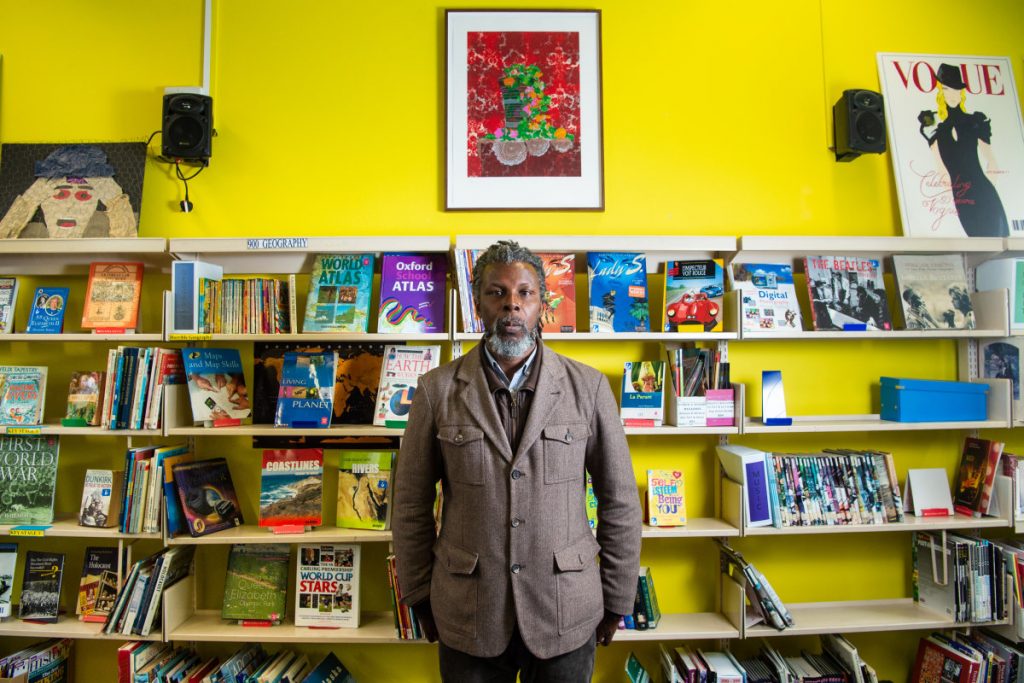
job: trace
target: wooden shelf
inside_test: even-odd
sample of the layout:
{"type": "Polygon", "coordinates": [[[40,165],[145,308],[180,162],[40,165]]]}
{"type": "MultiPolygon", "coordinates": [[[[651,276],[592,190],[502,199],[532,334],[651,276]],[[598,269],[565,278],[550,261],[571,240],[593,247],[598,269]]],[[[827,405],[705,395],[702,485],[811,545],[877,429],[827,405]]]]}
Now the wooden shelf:
{"type": "Polygon", "coordinates": [[[383,542],[391,542],[393,533],[389,530],[347,529],[330,526],[317,528],[303,534],[276,534],[267,528],[262,528],[257,525],[243,525],[199,537],[182,536],[168,539],[168,545],[216,545],[258,543],[279,543],[302,544],[383,542]]]}
{"type": "Polygon", "coordinates": [[[38,639],[47,638],[65,638],[124,641],[129,640],[159,641],[163,639],[160,631],[152,631],[149,636],[142,637],[137,635],[127,636],[120,634],[106,634],[102,632],[103,624],[92,622],[82,622],[71,616],[63,616],[57,623],[49,624],[32,623],[19,620],[15,618],[0,623],[0,637],[18,637],[38,639]]]}
{"type": "Polygon", "coordinates": [[[226,437],[257,436],[351,436],[401,436],[405,433],[403,428],[391,428],[368,425],[353,425],[341,427],[297,429],[262,424],[219,428],[198,426],[189,426],[167,427],[166,436],[203,436],[226,437]]]}
{"type": "Polygon", "coordinates": [[[847,255],[881,259],[899,253],[956,253],[982,255],[995,255],[1003,251],[1003,238],[943,238],[848,236],[744,236],[739,238],[738,250],[733,261],[744,263],[771,262],[792,262],[795,271],[800,272],[803,268],[803,258],[808,255],[847,255]]]}
{"type": "Polygon", "coordinates": [[[120,342],[128,344],[135,342],[159,342],[163,340],[163,333],[115,334],[95,334],[82,332],[82,333],[43,334],[21,333],[0,334],[0,341],[21,341],[84,342],[120,342]]]}
{"type": "Polygon", "coordinates": [[[759,433],[786,433],[899,431],[952,430],[997,429],[1009,427],[1007,420],[920,422],[904,422],[884,421],[877,414],[871,415],[802,416],[792,418],[794,423],[789,426],[765,426],[760,417],[745,418],[742,433],[748,434],[759,433]]]}
{"type": "MultiPolygon", "coordinates": [[[[781,632],[763,624],[745,629],[745,638],[808,635],[828,633],[852,633],[886,631],[945,629],[960,627],[977,627],[981,624],[958,623],[939,613],[919,605],[910,598],[898,599],[791,604],[786,605],[796,624],[781,632]]],[[[990,624],[1001,624],[1007,622],[1001,621],[990,624]]]]}
{"type": "Polygon", "coordinates": [[[354,629],[350,628],[328,629],[299,627],[289,622],[269,627],[245,627],[224,621],[219,610],[199,610],[167,634],[167,640],[175,641],[224,642],[251,642],[258,641],[262,643],[281,642],[351,643],[358,644],[426,643],[426,640],[401,640],[395,635],[394,618],[390,612],[361,614],[361,627],[354,629]]]}
{"type": "Polygon", "coordinates": [[[690,518],[685,526],[675,527],[654,527],[644,524],[642,534],[643,538],[657,539],[662,538],[675,538],[738,537],[740,533],[739,529],[722,520],[714,518],[690,518]]]}
{"type": "Polygon", "coordinates": [[[734,426],[692,427],[678,427],[670,425],[666,425],[659,427],[624,427],[624,432],[628,435],[644,435],[661,436],[684,435],[710,435],[739,434],[739,428],[734,426]]]}
{"type": "Polygon", "coordinates": [[[65,427],[59,424],[52,424],[18,426],[10,425],[0,426],[0,434],[6,434],[11,430],[39,430],[25,433],[44,435],[56,435],[65,436],[69,435],[82,436],[152,436],[157,437],[162,435],[162,430],[112,430],[103,428],[99,426],[77,427],[65,427]]]}
{"type": "Polygon", "coordinates": [[[147,273],[170,271],[169,258],[166,252],[167,240],[163,238],[104,238],[56,239],[35,238],[31,239],[5,239],[0,254],[0,271],[22,275],[88,275],[90,263],[101,260],[143,261],[147,273]]]}
{"type": "MultiPolygon", "coordinates": [[[[612,342],[631,341],[664,342],[712,341],[734,340],[738,339],[738,334],[734,332],[684,333],[649,332],[635,333],[603,333],[576,332],[572,333],[544,333],[543,338],[544,342],[565,341],[608,341],[612,342]]],[[[454,341],[465,341],[476,342],[480,340],[482,335],[478,333],[457,332],[453,336],[454,341]]]]}
{"type": "Polygon", "coordinates": [[[1005,330],[996,329],[950,330],[905,330],[845,331],[813,331],[741,332],[742,341],[785,340],[891,340],[952,339],[966,339],[995,338],[1007,336],[1005,330]]]}
{"type": "Polygon", "coordinates": [[[616,632],[615,641],[650,641],[720,639],[733,639],[739,637],[739,631],[720,613],[691,613],[689,614],[664,614],[655,629],[639,630],[625,629],[616,632]]]}
{"type": "Polygon", "coordinates": [[[43,533],[43,537],[55,537],[101,539],[108,539],[112,540],[121,539],[160,540],[162,535],[158,533],[144,533],[132,534],[119,532],[117,527],[105,528],[88,527],[79,525],[77,519],[74,515],[59,515],[57,519],[49,525],[0,525],[0,536],[10,536],[12,528],[19,526],[48,526],[43,533]]]}
{"type": "Polygon", "coordinates": [[[1004,528],[1012,526],[1007,519],[998,517],[988,517],[976,518],[960,514],[949,517],[917,517],[907,514],[904,522],[877,524],[855,524],[826,526],[774,527],[748,527],[743,531],[744,536],[806,535],[811,534],[862,533],[879,532],[901,532],[964,529],[993,528],[1004,528]]]}

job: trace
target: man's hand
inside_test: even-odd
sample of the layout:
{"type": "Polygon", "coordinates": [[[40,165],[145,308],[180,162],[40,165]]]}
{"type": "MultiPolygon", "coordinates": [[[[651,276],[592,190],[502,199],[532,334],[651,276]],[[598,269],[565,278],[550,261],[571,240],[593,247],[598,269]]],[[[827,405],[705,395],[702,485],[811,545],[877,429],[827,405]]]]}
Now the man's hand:
{"type": "Polygon", "coordinates": [[[418,620],[424,636],[431,644],[438,640],[438,633],[429,598],[416,604],[412,609],[414,615],[418,620]]]}
{"type": "Polygon", "coordinates": [[[607,646],[611,643],[618,629],[618,624],[621,617],[606,610],[603,618],[596,628],[596,641],[598,645],[607,646]]]}

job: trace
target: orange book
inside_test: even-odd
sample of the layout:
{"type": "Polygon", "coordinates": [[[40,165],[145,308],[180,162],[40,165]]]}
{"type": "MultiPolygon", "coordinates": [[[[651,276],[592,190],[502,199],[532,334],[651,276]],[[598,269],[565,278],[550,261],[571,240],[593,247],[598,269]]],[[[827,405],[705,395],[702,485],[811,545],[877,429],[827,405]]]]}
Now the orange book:
{"type": "Polygon", "coordinates": [[[90,265],[90,270],[83,312],[82,327],[88,329],[100,328],[135,329],[138,324],[138,314],[141,296],[144,263],[139,262],[95,262],[90,265]]]}

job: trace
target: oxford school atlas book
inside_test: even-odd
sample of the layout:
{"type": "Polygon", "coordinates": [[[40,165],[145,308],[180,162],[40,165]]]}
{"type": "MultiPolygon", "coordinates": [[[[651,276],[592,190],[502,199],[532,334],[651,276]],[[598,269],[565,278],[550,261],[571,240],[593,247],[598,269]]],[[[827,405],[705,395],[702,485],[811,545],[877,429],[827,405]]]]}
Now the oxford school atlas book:
{"type": "Polygon", "coordinates": [[[19,608],[19,619],[49,623],[56,623],[58,619],[60,600],[60,593],[64,563],[64,554],[30,550],[26,553],[19,608]]]}
{"type": "Polygon", "coordinates": [[[224,587],[224,596],[221,615],[223,619],[243,621],[248,620],[279,623],[285,616],[290,548],[288,544],[236,544],[231,546],[224,587]]]}
{"type": "Polygon", "coordinates": [[[263,450],[260,493],[259,527],[272,527],[296,525],[303,526],[320,526],[322,522],[323,480],[323,449],[285,449],[281,450],[263,450]]]}
{"type": "Polygon", "coordinates": [[[35,290],[26,329],[26,333],[51,334],[60,334],[63,330],[64,318],[70,289],[66,287],[40,287],[35,290]]]}
{"type": "Polygon", "coordinates": [[[59,436],[34,436],[0,435],[0,481],[0,500],[4,503],[0,508],[0,525],[26,525],[49,524],[53,522],[54,495],[57,481],[59,442],[59,436]]]}
{"type": "Polygon", "coordinates": [[[295,625],[331,628],[355,628],[359,626],[360,609],[359,590],[360,544],[316,544],[298,546],[295,625]]]}
{"type": "Polygon", "coordinates": [[[741,263],[733,262],[731,270],[732,288],[739,292],[742,330],[753,332],[781,332],[802,330],[802,319],[794,285],[792,266],[788,264],[762,263],[741,263]]]}
{"type": "Polygon", "coordinates": [[[20,426],[42,425],[45,405],[47,366],[0,366],[0,425],[20,426]]]}
{"type": "Polygon", "coordinates": [[[338,363],[338,353],[332,350],[318,353],[302,352],[286,352],[283,359],[274,424],[278,426],[314,428],[328,428],[331,424],[335,386],[335,369],[338,363]]]}
{"type": "Polygon", "coordinates": [[[447,255],[443,253],[413,254],[407,253],[386,253],[382,255],[380,303],[378,310],[377,332],[382,333],[439,333],[445,330],[445,312],[447,264],[447,255]]]}
{"type": "Polygon", "coordinates": [[[395,456],[394,451],[365,451],[343,450],[339,452],[338,491],[336,526],[340,528],[373,529],[381,530],[388,529],[390,525],[392,478],[395,456]]]}
{"type": "Polygon", "coordinates": [[[1024,194],[1019,190],[1024,182],[1024,129],[1011,59],[1007,57],[921,54],[879,53],[877,57],[892,164],[895,176],[904,235],[912,237],[1013,237],[1024,235],[1024,194]]]}
{"type": "Polygon", "coordinates": [[[642,253],[602,252],[587,252],[590,298],[590,331],[596,333],[629,332],[650,332],[650,323],[648,302],[646,256],[642,253]]]}
{"type": "Polygon", "coordinates": [[[370,253],[355,254],[316,254],[311,275],[302,332],[367,332],[374,267],[374,255],[370,253]]]}
{"type": "Polygon", "coordinates": [[[410,346],[388,345],[385,350],[377,396],[377,404],[373,421],[373,425],[397,428],[404,428],[407,423],[414,393],[420,376],[439,365],[440,346],[410,346]]]}
{"type": "Polygon", "coordinates": [[[182,348],[182,357],[193,415],[194,423],[212,426],[221,421],[239,420],[247,418],[251,415],[250,402],[243,372],[240,354],[237,349],[223,348],[193,348],[182,348]]]}
{"type": "Polygon", "coordinates": [[[82,319],[82,328],[112,328],[135,330],[138,325],[138,314],[142,291],[144,264],[140,262],[93,262],[90,268],[82,319]]]}
{"type": "Polygon", "coordinates": [[[542,332],[547,333],[571,333],[576,331],[575,253],[538,252],[534,254],[542,260],[547,291],[541,316],[542,332]]]}
{"type": "Polygon", "coordinates": [[[14,332],[14,316],[17,302],[18,288],[18,279],[14,277],[0,277],[0,334],[8,334],[14,332]]]}
{"type": "Polygon", "coordinates": [[[813,322],[815,330],[843,330],[848,325],[865,325],[867,330],[891,330],[892,326],[883,278],[883,266],[881,260],[852,256],[807,256],[804,260],[806,277],[813,322]]]}
{"type": "Polygon", "coordinates": [[[191,536],[197,537],[242,524],[243,520],[240,508],[226,460],[222,457],[200,461],[180,463],[172,466],[175,484],[186,522],[191,536]]]}
{"type": "Polygon", "coordinates": [[[906,329],[975,329],[975,317],[968,287],[962,254],[894,254],[892,258],[897,286],[898,298],[902,306],[906,329]]]}
{"type": "Polygon", "coordinates": [[[689,261],[670,260],[665,263],[665,277],[663,331],[672,332],[692,330],[707,332],[722,330],[722,304],[724,293],[724,272],[721,258],[689,261]]]}

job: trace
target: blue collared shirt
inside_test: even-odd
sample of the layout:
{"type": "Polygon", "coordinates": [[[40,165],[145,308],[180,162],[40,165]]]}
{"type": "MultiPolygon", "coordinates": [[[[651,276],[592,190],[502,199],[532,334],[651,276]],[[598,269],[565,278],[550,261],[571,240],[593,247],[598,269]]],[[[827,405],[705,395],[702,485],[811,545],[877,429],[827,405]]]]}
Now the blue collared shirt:
{"type": "Polygon", "coordinates": [[[529,376],[532,365],[537,353],[537,344],[535,344],[532,352],[524,364],[516,371],[510,380],[487,347],[486,342],[481,342],[485,357],[490,366],[507,387],[510,393],[515,393],[522,385],[529,376]]]}

